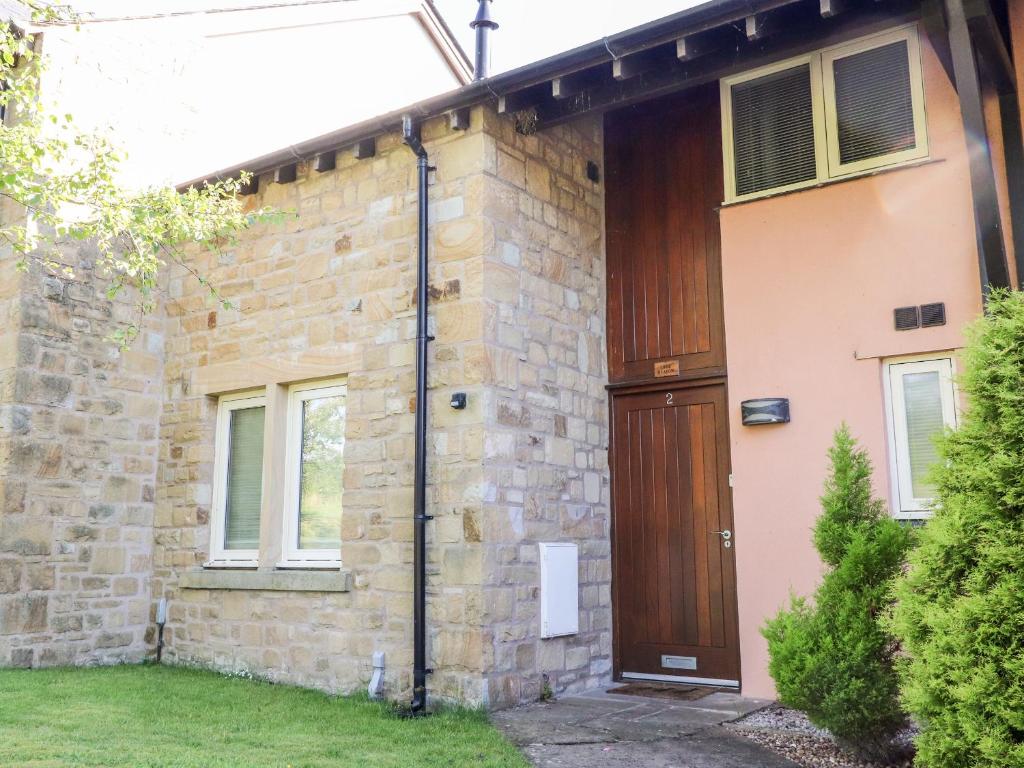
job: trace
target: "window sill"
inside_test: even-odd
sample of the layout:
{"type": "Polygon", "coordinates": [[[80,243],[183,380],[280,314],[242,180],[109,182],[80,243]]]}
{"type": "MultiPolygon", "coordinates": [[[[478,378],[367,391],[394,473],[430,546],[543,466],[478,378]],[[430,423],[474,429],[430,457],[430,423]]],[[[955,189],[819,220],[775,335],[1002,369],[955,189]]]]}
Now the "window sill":
{"type": "Polygon", "coordinates": [[[202,567],[205,569],[231,569],[252,570],[258,568],[258,562],[256,559],[248,560],[220,560],[214,559],[204,563],[202,567]]]}
{"type": "Polygon", "coordinates": [[[894,519],[900,522],[914,522],[923,523],[932,519],[934,513],[930,512],[913,511],[911,512],[900,512],[893,515],[894,519]]]}
{"type": "Polygon", "coordinates": [[[275,567],[278,571],[285,572],[297,570],[338,572],[341,568],[341,561],[332,562],[326,561],[315,561],[287,560],[278,562],[275,567]]]}
{"type": "Polygon", "coordinates": [[[191,570],[182,574],[178,585],[183,589],[282,591],[299,592],[351,592],[352,585],[351,572],[344,570],[305,570],[271,571],[241,570],[235,569],[211,569],[191,570]]]}
{"type": "Polygon", "coordinates": [[[945,162],[945,158],[936,158],[926,157],[862,171],[841,176],[810,182],[805,185],[774,191],[768,191],[738,200],[725,201],[719,206],[719,210],[755,203],[769,199],[809,192],[834,185],[874,176],[945,162]]]}

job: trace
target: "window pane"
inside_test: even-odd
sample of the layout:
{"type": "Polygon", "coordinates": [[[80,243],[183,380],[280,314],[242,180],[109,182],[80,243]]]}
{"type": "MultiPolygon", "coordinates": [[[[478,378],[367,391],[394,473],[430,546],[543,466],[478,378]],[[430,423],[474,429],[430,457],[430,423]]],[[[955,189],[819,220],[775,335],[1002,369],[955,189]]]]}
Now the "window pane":
{"type": "Polygon", "coordinates": [[[258,549],[260,518],[265,407],[234,409],[230,412],[229,447],[225,507],[225,549],[258,549]]]}
{"type": "Polygon", "coordinates": [[[844,164],[915,148],[916,144],[907,41],[900,41],[838,59],[833,62],[840,161],[844,164]]]}
{"type": "Polygon", "coordinates": [[[299,549],[340,549],[340,529],[341,525],[345,407],[345,398],[340,395],[304,400],[302,410],[302,430],[298,545],[299,549]]]}
{"type": "Polygon", "coordinates": [[[784,186],[817,178],[810,67],[806,64],[732,86],[733,139],[737,196],[784,186]]]}
{"type": "Polygon", "coordinates": [[[934,487],[925,480],[931,468],[939,459],[934,439],[942,432],[944,426],[941,397],[941,381],[938,371],[925,372],[902,375],[912,491],[914,497],[920,499],[934,497],[934,487]]]}

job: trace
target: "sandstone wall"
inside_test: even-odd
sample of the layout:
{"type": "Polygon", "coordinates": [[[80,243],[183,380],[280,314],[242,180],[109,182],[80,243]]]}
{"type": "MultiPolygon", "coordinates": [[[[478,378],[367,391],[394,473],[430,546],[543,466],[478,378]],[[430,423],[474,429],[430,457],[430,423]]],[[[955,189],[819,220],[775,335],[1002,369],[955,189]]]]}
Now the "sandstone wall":
{"type": "MultiPolygon", "coordinates": [[[[161,596],[170,602],[165,658],[332,690],[353,691],[369,679],[373,651],[387,652],[386,693],[405,697],[412,682],[412,507],[416,277],[416,177],[414,155],[393,135],[379,138],[377,156],[357,161],[348,150],[338,154],[336,170],[320,173],[301,163],[295,183],[277,184],[267,175],[247,204],[285,210],[284,221],[260,225],[224,252],[193,251],[191,269],[210,279],[235,310],[211,302],[206,289],[184,270],[170,278],[161,312],[129,351],[120,353],[103,339],[132,307],[102,300],[87,250],[71,255],[82,264],[73,279],[10,273],[0,285],[0,311],[8,322],[0,344],[0,472],[4,502],[0,527],[0,663],[22,665],[137,660],[152,649],[152,614],[161,596]],[[276,569],[280,535],[266,527],[271,500],[282,495],[281,453],[267,453],[264,477],[264,544],[258,571],[208,569],[216,418],[219,395],[252,390],[268,396],[267,445],[278,444],[289,384],[346,377],[348,386],[341,574],[276,569]]],[[[476,108],[469,131],[451,131],[443,119],[424,125],[424,138],[437,169],[431,184],[431,330],[429,396],[428,654],[433,694],[500,707],[538,696],[545,675],[555,690],[578,690],[607,680],[611,671],[602,217],[601,185],[586,179],[586,161],[601,159],[600,122],[597,118],[527,138],[515,132],[510,119],[476,108]],[[580,633],[566,638],[540,640],[538,542],[571,540],[580,546],[580,633]],[[465,411],[449,408],[454,391],[469,395],[465,411]]]]}
{"type": "MultiPolygon", "coordinates": [[[[185,274],[175,278],[170,292],[156,523],[154,598],[169,598],[168,658],[335,690],[352,690],[368,680],[372,652],[387,652],[387,693],[404,696],[411,684],[412,493],[416,213],[414,156],[393,135],[379,139],[377,157],[361,160],[339,152],[337,170],[320,174],[300,164],[297,182],[276,185],[266,176],[252,202],[295,212],[285,223],[261,226],[223,257],[198,253],[194,267],[214,281],[240,311],[224,311],[208,304],[203,289],[185,274]],[[271,399],[291,382],[347,376],[349,390],[342,555],[351,589],[318,591],[296,574],[272,590],[245,583],[246,572],[232,574],[229,588],[201,568],[208,558],[216,395],[262,387],[271,399]]],[[[601,186],[586,179],[586,160],[600,159],[601,137],[598,119],[530,138],[516,134],[509,120],[477,108],[469,132],[452,132],[443,120],[430,121],[423,133],[436,171],[431,184],[431,344],[428,490],[428,651],[435,694],[499,707],[538,696],[545,673],[554,689],[579,689],[609,679],[610,620],[602,221],[601,186]],[[572,540],[580,544],[581,632],[575,637],[540,641],[537,543],[572,540]],[[450,395],[467,392],[467,410],[450,409],[450,395]]],[[[266,557],[260,570],[275,572],[266,557]]]]}
{"type": "Polygon", "coordinates": [[[76,266],[74,278],[52,276],[37,266],[24,275],[17,273],[10,255],[0,260],[0,307],[4,325],[0,358],[0,665],[35,666],[140,660],[145,653],[149,611],[153,509],[163,338],[149,324],[131,351],[121,353],[106,337],[120,324],[134,319],[131,300],[109,302],[103,295],[104,281],[92,273],[93,254],[83,247],[67,247],[62,256],[76,266]]]}
{"type": "Polygon", "coordinates": [[[587,161],[603,161],[602,119],[593,117],[527,137],[515,132],[512,122],[487,112],[486,128],[495,141],[495,166],[484,186],[484,220],[494,246],[484,253],[485,336],[494,392],[486,414],[485,489],[484,619],[490,704],[500,706],[538,698],[545,677],[554,691],[579,691],[611,680],[611,640],[607,381],[605,339],[605,267],[603,233],[603,184],[587,179],[587,161]],[[562,638],[540,639],[538,542],[576,542],[579,548],[580,633],[562,638]]]}
{"type": "MultiPolygon", "coordinates": [[[[197,253],[195,268],[212,279],[240,311],[226,311],[209,305],[203,288],[186,275],[175,279],[167,307],[168,349],[157,499],[154,596],[169,598],[168,659],[210,665],[333,690],[353,690],[370,678],[372,652],[387,652],[387,693],[397,695],[411,687],[412,637],[412,488],[416,241],[415,157],[394,135],[380,139],[376,157],[356,161],[350,152],[339,153],[337,170],[321,174],[303,165],[294,184],[275,184],[264,178],[252,205],[270,205],[296,214],[283,223],[260,226],[224,257],[197,253]],[[180,588],[181,578],[208,559],[216,394],[261,386],[278,392],[291,382],[347,375],[348,389],[342,561],[351,575],[351,591],[180,588]]],[[[482,269],[479,221],[483,205],[480,125],[465,133],[451,132],[439,121],[426,127],[424,136],[439,168],[432,188],[432,326],[437,339],[431,346],[430,512],[430,648],[436,670],[431,689],[445,695],[479,702],[482,664],[480,597],[483,413],[486,360],[482,337],[482,269]],[[455,389],[470,394],[466,411],[451,411],[447,400],[455,389]]]]}

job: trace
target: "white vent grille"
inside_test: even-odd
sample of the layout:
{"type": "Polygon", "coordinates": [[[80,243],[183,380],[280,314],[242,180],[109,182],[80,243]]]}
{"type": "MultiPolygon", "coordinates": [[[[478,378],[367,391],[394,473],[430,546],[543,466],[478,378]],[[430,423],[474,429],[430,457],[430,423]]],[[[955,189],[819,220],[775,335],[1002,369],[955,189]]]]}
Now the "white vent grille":
{"type": "Polygon", "coordinates": [[[733,145],[735,168],[735,194],[739,196],[807,181],[816,178],[815,135],[810,66],[805,64],[732,86],[733,145]]]}
{"type": "Polygon", "coordinates": [[[833,60],[833,69],[840,163],[847,164],[913,149],[916,145],[915,125],[907,40],[899,41],[833,60]]]}

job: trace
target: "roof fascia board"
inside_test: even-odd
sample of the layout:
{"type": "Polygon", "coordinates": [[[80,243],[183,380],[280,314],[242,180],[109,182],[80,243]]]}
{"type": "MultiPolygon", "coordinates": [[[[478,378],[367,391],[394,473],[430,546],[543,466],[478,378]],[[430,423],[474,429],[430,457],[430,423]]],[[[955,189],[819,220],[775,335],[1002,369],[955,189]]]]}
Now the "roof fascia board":
{"type": "Polygon", "coordinates": [[[40,27],[32,21],[32,15],[30,9],[23,3],[18,0],[0,0],[0,20],[9,23],[17,30],[23,33],[34,33],[39,31],[40,27]]]}
{"type": "Polygon", "coordinates": [[[473,76],[472,66],[469,57],[454,35],[451,29],[429,0],[421,0],[415,16],[437,47],[457,79],[464,85],[470,82],[473,76]]]}
{"type": "MultiPolygon", "coordinates": [[[[311,14],[320,12],[329,14],[333,11],[340,21],[409,14],[415,13],[418,8],[418,0],[308,0],[294,3],[280,2],[253,3],[247,6],[171,11],[160,13],[114,16],[80,16],[72,21],[47,25],[52,26],[69,26],[79,24],[97,24],[169,20],[187,18],[224,19],[223,25],[232,29],[232,20],[236,24],[247,16],[253,17],[258,21],[252,30],[245,26],[237,27],[236,31],[242,32],[265,28],[271,29],[283,26],[295,26],[294,21],[285,24],[259,22],[259,16],[273,17],[288,14],[294,16],[296,12],[311,14]]],[[[320,23],[315,19],[302,24],[320,23]]]]}
{"type": "Polygon", "coordinates": [[[418,12],[418,3],[413,0],[346,0],[338,3],[250,9],[241,9],[242,12],[216,11],[203,14],[201,23],[205,35],[211,37],[274,31],[280,29],[296,28],[374,19],[414,15],[418,12]]]}

